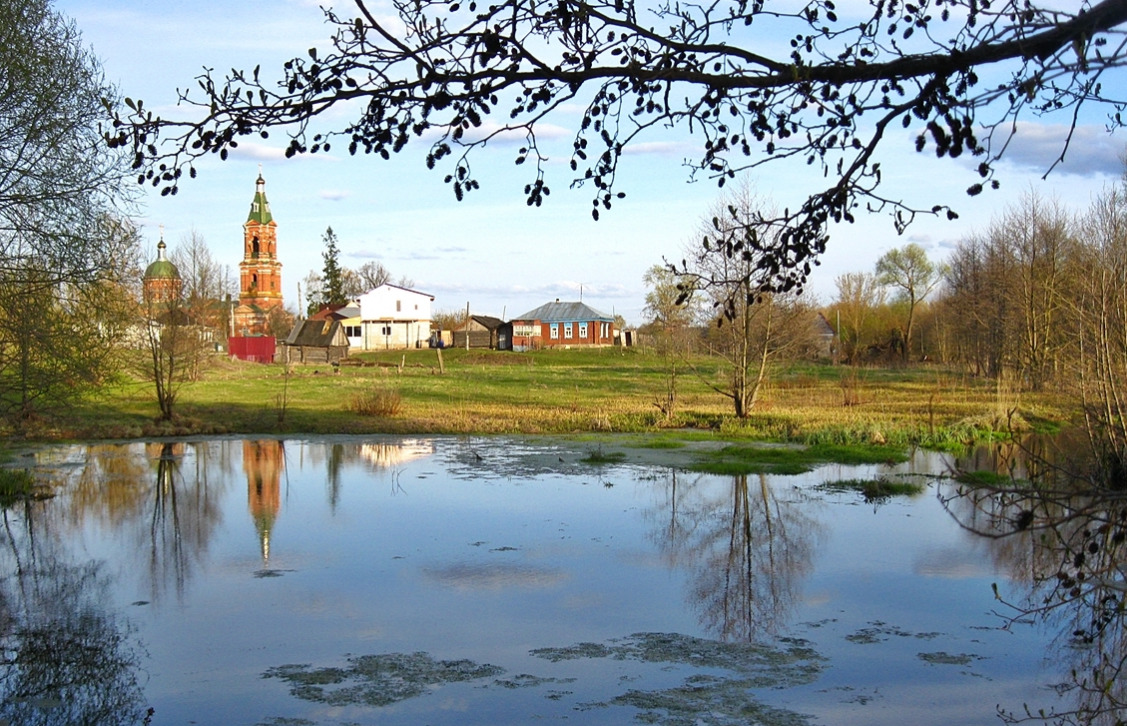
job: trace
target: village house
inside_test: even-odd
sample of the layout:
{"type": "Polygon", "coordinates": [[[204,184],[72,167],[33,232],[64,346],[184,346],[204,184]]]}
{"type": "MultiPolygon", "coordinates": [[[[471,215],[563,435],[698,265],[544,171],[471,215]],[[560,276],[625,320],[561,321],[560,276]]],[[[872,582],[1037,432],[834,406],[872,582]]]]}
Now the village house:
{"type": "Polygon", "coordinates": [[[581,302],[560,302],[557,298],[555,302],[545,304],[512,319],[512,350],[521,351],[548,347],[609,346],[615,341],[614,318],[581,302]]]}
{"type": "Polygon", "coordinates": [[[399,286],[385,283],[360,296],[359,300],[360,320],[359,341],[349,334],[350,343],[356,348],[363,350],[394,349],[424,347],[430,335],[431,323],[431,310],[434,296],[399,286]]]}

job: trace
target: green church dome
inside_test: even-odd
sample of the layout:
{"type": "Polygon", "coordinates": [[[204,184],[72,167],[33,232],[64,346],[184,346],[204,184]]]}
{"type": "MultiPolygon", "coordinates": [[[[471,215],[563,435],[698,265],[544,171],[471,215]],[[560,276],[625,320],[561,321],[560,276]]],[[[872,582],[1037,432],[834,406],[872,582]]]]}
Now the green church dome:
{"type": "Polygon", "coordinates": [[[165,244],[162,239],[158,244],[158,258],[147,267],[144,274],[143,279],[147,280],[168,279],[180,280],[181,276],[176,265],[165,257],[165,244]]]}

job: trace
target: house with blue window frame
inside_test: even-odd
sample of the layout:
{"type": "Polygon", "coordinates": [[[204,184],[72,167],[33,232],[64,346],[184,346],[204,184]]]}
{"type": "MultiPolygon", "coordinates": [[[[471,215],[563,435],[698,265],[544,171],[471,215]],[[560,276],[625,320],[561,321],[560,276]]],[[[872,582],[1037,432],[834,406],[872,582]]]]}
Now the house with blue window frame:
{"type": "Polygon", "coordinates": [[[538,307],[512,319],[512,348],[516,351],[553,347],[595,347],[612,345],[615,339],[614,316],[601,312],[582,302],[561,302],[557,300],[538,307]]]}

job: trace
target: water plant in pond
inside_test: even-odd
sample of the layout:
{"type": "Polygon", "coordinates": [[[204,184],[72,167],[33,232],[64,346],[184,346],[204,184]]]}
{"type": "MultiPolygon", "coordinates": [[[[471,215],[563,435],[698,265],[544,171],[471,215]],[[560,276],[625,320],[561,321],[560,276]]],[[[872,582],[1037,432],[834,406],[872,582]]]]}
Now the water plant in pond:
{"type": "Polygon", "coordinates": [[[813,682],[824,668],[824,659],[801,639],[781,638],[773,644],[720,642],[673,633],[639,633],[607,643],[581,643],[571,646],[535,649],[532,654],[552,662],[601,659],[663,664],[669,667],[686,667],[693,669],[680,686],[654,690],[633,689],[605,701],[582,704],[583,709],[628,706],[639,710],[636,720],[646,723],[674,726],[681,724],[701,724],[707,726],[732,726],[755,723],[765,726],[795,726],[808,723],[808,717],[790,710],[770,707],[756,700],[751,693],[752,689],[787,688],[813,682]]]}
{"type": "MultiPolygon", "coordinates": [[[[813,682],[824,668],[824,659],[801,639],[781,639],[772,644],[727,643],[674,633],[641,633],[603,643],[581,643],[571,646],[534,649],[530,654],[550,663],[604,660],[653,664],[684,670],[682,686],[652,690],[632,689],[603,701],[573,704],[575,709],[586,710],[628,706],[642,711],[638,719],[648,723],[670,724],[693,723],[720,726],[749,723],[749,719],[766,726],[786,726],[808,722],[803,715],[759,703],[749,692],[754,689],[786,688],[813,682]]],[[[262,677],[280,679],[289,685],[291,694],[300,699],[336,707],[351,706],[382,707],[433,693],[447,685],[475,682],[477,688],[500,688],[493,698],[502,698],[505,691],[540,690],[547,701],[562,701],[575,695],[571,690],[554,687],[576,683],[576,678],[523,673],[507,677],[502,667],[465,660],[438,660],[422,652],[367,655],[349,658],[346,666],[285,665],[269,669],[262,677]]],[[[600,670],[593,665],[589,671],[596,679],[600,670]]],[[[278,717],[270,723],[289,723],[278,717]]],[[[635,678],[622,678],[620,682],[634,682],[635,678]]]]}
{"type": "Polygon", "coordinates": [[[589,464],[599,464],[620,463],[626,460],[626,453],[618,451],[604,451],[601,446],[596,449],[591,451],[579,461],[589,464]]]}
{"type": "Polygon", "coordinates": [[[907,453],[902,447],[882,445],[859,445],[817,444],[808,446],[771,444],[728,445],[717,451],[702,456],[690,466],[691,470],[707,473],[732,475],[762,473],[785,474],[799,474],[807,472],[819,465],[827,463],[854,464],[874,464],[902,462],[907,460],[907,453]]]}
{"type": "Polygon", "coordinates": [[[292,695],[301,699],[334,706],[349,705],[384,706],[424,695],[439,686],[496,677],[504,673],[504,669],[494,665],[480,664],[467,660],[436,660],[426,653],[419,652],[410,654],[398,653],[367,655],[349,658],[347,667],[314,667],[308,664],[278,666],[263,673],[263,678],[277,678],[289,684],[292,695]]]}
{"type": "Polygon", "coordinates": [[[895,481],[882,477],[874,479],[852,479],[827,482],[819,487],[825,490],[836,492],[847,492],[851,491],[860,493],[867,502],[883,501],[895,496],[913,496],[922,493],[926,487],[921,483],[909,481],[895,481]]]}
{"type": "Polygon", "coordinates": [[[968,485],[972,487],[994,488],[1011,486],[1015,483],[1012,477],[1007,474],[1002,474],[991,471],[981,470],[975,471],[964,471],[958,472],[955,476],[955,480],[962,484],[968,485]]]}
{"type": "Polygon", "coordinates": [[[21,501],[32,499],[50,497],[49,492],[38,486],[35,477],[29,471],[20,469],[0,469],[0,508],[6,509],[21,501]]]}

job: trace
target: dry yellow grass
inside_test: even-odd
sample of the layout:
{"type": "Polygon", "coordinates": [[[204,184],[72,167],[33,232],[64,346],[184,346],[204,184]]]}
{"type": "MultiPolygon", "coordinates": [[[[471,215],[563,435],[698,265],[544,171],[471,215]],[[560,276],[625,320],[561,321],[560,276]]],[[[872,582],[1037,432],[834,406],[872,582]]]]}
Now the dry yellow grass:
{"type": "Polygon", "coordinates": [[[444,351],[444,372],[440,372],[436,351],[393,351],[363,358],[366,366],[293,366],[251,364],[216,359],[200,380],[182,387],[176,423],[156,424],[151,384],[129,380],[58,419],[43,423],[39,437],[122,437],[195,433],[507,433],[644,432],[670,428],[706,430],[723,436],[833,442],[881,441],[935,445],[983,435],[989,429],[1005,428],[1008,420],[1060,420],[1068,416],[1068,401],[1058,396],[1000,392],[994,383],[936,368],[859,370],[807,364],[776,367],[751,417],[742,421],[731,416],[731,402],[710,386],[723,386],[727,375],[722,361],[713,357],[692,360],[694,372],[682,371],[678,379],[678,400],[674,416],[667,421],[657,406],[667,387],[667,364],[661,357],[636,350],[605,349],[592,351],[544,351],[523,354],[450,350],[444,351]],[[401,406],[393,416],[358,414],[351,404],[373,388],[398,394],[401,406]]]}

